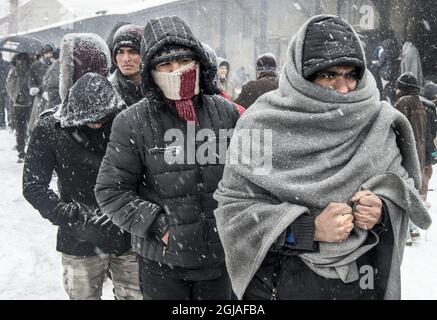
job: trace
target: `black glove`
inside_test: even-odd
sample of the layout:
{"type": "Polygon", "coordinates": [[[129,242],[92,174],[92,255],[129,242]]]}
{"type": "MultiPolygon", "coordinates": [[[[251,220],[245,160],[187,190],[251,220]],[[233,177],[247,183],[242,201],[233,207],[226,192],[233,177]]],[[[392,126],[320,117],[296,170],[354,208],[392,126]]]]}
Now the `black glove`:
{"type": "Polygon", "coordinates": [[[124,237],[124,231],[112,223],[112,222],[107,216],[103,214],[99,208],[82,204],[81,207],[82,211],[80,214],[82,218],[78,220],[80,221],[72,227],[73,235],[76,239],[88,242],[106,252],[111,251],[113,247],[122,242],[121,238],[124,237]]]}
{"type": "Polygon", "coordinates": [[[103,231],[105,230],[109,230],[113,225],[112,221],[107,217],[109,216],[104,215],[100,209],[101,208],[97,208],[85,205],[82,205],[83,211],[82,213],[83,219],[82,225],[84,226],[89,225],[87,226],[92,226],[99,229],[103,231]]]}
{"type": "Polygon", "coordinates": [[[163,212],[160,212],[154,220],[151,226],[150,227],[149,231],[157,240],[162,241],[162,238],[168,230],[168,219],[167,215],[163,212]]]}
{"type": "Polygon", "coordinates": [[[77,223],[80,217],[80,213],[81,207],[77,202],[72,202],[66,203],[61,201],[49,214],[47,217],[54,225],[58,226],[67,225],[71,226],[77,223]]]}

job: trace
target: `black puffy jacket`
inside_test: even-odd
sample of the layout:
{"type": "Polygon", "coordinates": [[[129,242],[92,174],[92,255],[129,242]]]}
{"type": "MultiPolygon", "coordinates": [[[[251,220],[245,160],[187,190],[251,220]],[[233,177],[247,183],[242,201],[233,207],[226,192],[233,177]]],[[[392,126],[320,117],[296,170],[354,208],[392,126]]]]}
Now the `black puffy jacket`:
{"type": "MultiPolygon", "coordinates": [[[[159,20],[152,20],[153,32],[146,25],[144,46],[142,81],[145,98],[121,113],[114,120],[110,141],[98,175],[96,186],[96,197],[100,206],[116,225],[131,233],[133,238],[133,248],[142,256],[153,261],[176,267],[202,270],[224,266],[224,252],[217,232],[215,219],[213,212],[218,205],[212,196],[222,176],[225,161],[223,153],[219,152],[219,129],[233,129],[240,115],[234,105],[219,96],[212,94],[218,90],[214,84],[216,68],[199,42],[179,19],[167,17],[159,20]],[[203,164],[198,161],[170,164],[164,157],[186,151],[186,145],[179,148],[164,140],[165,133],[172,129],[176,129],[187,143],[187,123],[179,118],[174,105],[163,98],[150,76],[150,59],[159,48],[167,43],[178,43],[192,49],[197,54],[201,70],[201,94],[194,97],[193,102],[199,126],[195,128],[196,133],[203,129],[211,129],[215,133],[209,140],[213,149],[210,155],[215,161],[203,164]],[[153,226],[161,216],[165,215],[169,229],[169,242],[167,247],[156,235],[153,226]]],[[[205,146],[202,140],[194,144],[194,152],[205,146]]],[[[225,151],[229,139],[224,137],[225,143],[225,151]]]]}
{"type": "Polygon", "coordinates": [[[55,109],[48,110],[40,116],[32,133],[26,155],[23,173],[23,192],[24,196],[42,216],[58,226],[57,245],[57,250],[66,254],[78,256],[92,256],[101,251],[107,253],[122,254],[131,248],[130,235],[114,226],[109,230],[101,230],[89,224],[80,224],[85,216],[98,207],[94,193],[94,187],[100,164],[104,155],[109,138],[113,118],[118,109],[124,107],[124,104],[111,104],[112,98],[119,99],[109,82],[104,77],[89,73],[81,78],[72,88],[69,95],[64,101],[62,107],[65,112],[60,112],[55,109]],[[101,118],[106,117],[107,121],[101,129],[92,129],[85,126],[94,114],[101,118]],[[50,187],[53,170],[57,173],[59,197],[50,187]],[[64,127],[60,126],[62,122],[77,122],[78,126],[64,127]],[[96,91],[92,96],[83,88],[96,91]],[[83,123],[79,125],[79,119],[83,119],[83,123]],[[74,215],[67,211],[76,211],[74,215]],[[90,105],[90,101],[94,101],[94,105],[90,105]],[[83,113],[78,111],[86,108],[83,113]]]}

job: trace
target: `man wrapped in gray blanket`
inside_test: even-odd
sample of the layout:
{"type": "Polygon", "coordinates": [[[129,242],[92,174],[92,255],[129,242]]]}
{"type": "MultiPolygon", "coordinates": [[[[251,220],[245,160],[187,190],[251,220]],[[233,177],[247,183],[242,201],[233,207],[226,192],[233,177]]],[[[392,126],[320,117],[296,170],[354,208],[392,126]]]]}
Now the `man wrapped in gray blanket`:
{"type": "Polygon", "coordinates": [[[225,250],[227,267],[234,291],[239,299],[400,299],[400,270],[409,218],[422,229],[427,229],[432,221],[416,190],[422,184],[412,128],[405,117],[386,102],[381,102],[374,78],[366,68],[364,51],[357,34],[347,22],[335,16],[319,15],[309,19],[291,41],[287,54],[287,59],[279,81],[279,89],[263,95],[239,120],[230,145],[224,175],[214,196],[219,205],[215,212],[218,231],[225,250]],[[248,146],[239,144],[243,135],[248,133],[251,140],[248,146]],[[253,155],[270,154],[270,161],[261,162],[253,155]]]}

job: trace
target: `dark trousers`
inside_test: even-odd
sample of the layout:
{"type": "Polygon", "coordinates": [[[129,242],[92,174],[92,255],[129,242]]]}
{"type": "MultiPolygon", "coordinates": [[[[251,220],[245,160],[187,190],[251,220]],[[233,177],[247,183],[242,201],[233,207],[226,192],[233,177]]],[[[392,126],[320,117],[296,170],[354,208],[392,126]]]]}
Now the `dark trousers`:
{"type": "Polygon", "coordinates": [[[0,93],[0,127],[2,127],[6,126],[6,113],[8,116],[8,121],[10,125],[11,121],[11,120],[9,108],[9,97],[5,94],[0,93]]]}
{"type": "MultiPolygon", "coordinates": [[[[320,276],[307,267],[305,263],[296,255],[290,256],[277,253],[269,252],[266,257],[260,268],[250,283],[244,295],[244,300],[272,300],[276,299],[283,300],[359,300],[363,299],[367,300],[382,299],[379,295],[377,289],[360,288],[360,280],[350,283],[344,283],[338,279],[328,279],[320,276]]],[[[357,260],[358,268],[369,263],[368,259],[365,255],[357,260]]]]}
{"type": "Polygon", "coordinates": [[[217,278],[210,280],[200,280],[198,281],[186,280],[177,275],[172,276],[166,272],[165,274],[153,268],[149,268],[147,263],[142,257],[138,257],[140,277],[140,288],[144,300],[230,300],[231,296],[231,290],[230,279],[225,271],[217,278]]]}
{"type": "Polygon", "coordinates": [[[24,156],[24,151],[26,142],[28,122],[30,118],[30,114],[31,110],[30,106],[28,107],[14,106],[14,123],[16,132],[17,150],[20,156],[24,156]]]}

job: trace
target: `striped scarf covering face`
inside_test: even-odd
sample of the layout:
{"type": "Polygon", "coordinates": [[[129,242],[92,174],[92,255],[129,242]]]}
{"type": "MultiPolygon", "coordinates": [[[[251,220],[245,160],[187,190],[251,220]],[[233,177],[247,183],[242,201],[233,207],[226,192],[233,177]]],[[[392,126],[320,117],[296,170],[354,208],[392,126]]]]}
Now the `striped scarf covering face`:
{"type": "Polygon", "coordinates": [[[175,102],[176,107],[179,117],[186,122],[191,121],[197,122],[194,106],[192,100],[192,98],[200,92],[199,85],[199,65],[195,60],[189,64],[175,71],[170,73],[153,70],[152,72],[152,76],[156,84],[163,93],[166,98],[175,102]]]}

